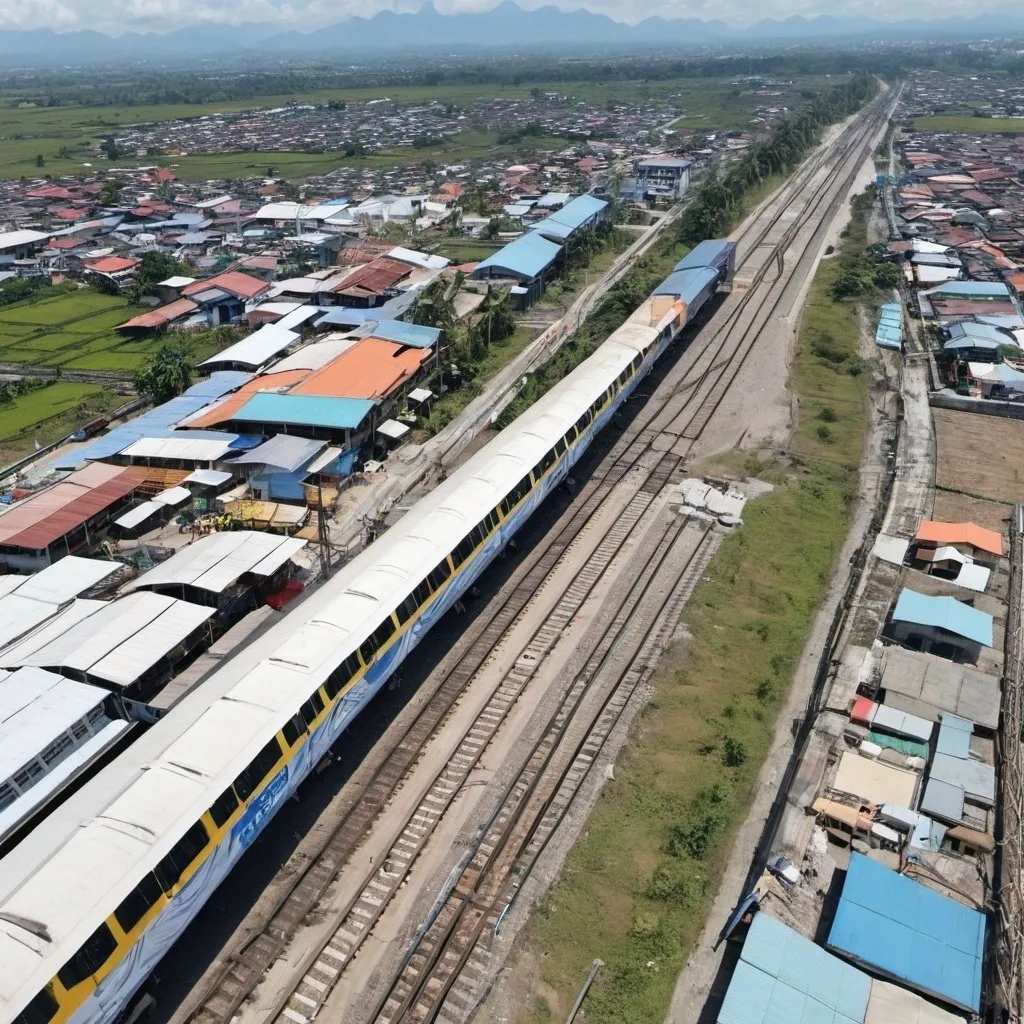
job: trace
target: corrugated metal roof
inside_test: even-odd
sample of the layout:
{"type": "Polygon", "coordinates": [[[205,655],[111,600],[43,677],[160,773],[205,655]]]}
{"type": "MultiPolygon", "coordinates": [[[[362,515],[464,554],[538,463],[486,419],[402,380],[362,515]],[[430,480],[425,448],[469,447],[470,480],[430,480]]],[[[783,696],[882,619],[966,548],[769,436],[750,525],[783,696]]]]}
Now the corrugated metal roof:
{"type": "Polygon", "coordinates": [[[132,530],[154,516],[164,511],[165,506],[154,501],[149,500],[131,509],[123,515],[114,520],[114,524],[124,530],[132,530]]]}
{"type": "Polygon", "coordinates": [[[204,361],[199,365],[203,367],[221,365],[238,364],[254,369],[261,366],[299,340],[300,334],[274,324],[266,324],[249,336],[204,361]]]}
{"type": "Polygon", "coordinates": [[[429,349],[408,347],[372,337],[365,338],[319,370],[312,373],[290,390],[289,395],[307,395],[364,399],[379,399],[390,395],[405,382],[414,378],[430,355],[429,349]]]}
{"type": "MultiPolygon", "coordinates": [[[[359,338],[346,336],[344,337],[329,337],[321,341],[304,346],[276,363],[264,377],[271,377],[288,372],[293,373],[300,370],[311,371],[319,369],[358,343],[359,338]]],[[[267,390],[258,387],[254,390],[267,390]]],[[[297,377],[296,382],[303,378],[297,377]]]]}
{"type": "Polygon", "coordinates": [[[342,397],[320,397],[308,395],[261,393],[253,397],[235,416],[236,421],[285,425],[318,426],[333,429],[357,429],[374,407],[374,402],[368,400],[342,397]]]}
{"type": "Polygon", "coordinates": [[[309,371],[304,369],[293,369],[279,372],[276,367],[271,371],[253,378],[237,390],[216,401],[180,423],[182,427],[195,428],[213,427],[231,420],[234,413],[243,407],[251,396],[262,391],[284,391],[305,378],[309,371]]]}
{"type": "Polygon", "coordinates": [[[891,803],[911,807],[919,779],[916,773],[865,757],[852,750],[846,750],[841,755],[838,768],[831,789],[856,796],[873,803],[891,803]]]}
{"type": "MultiPolygon", "coordinates": [[[[122,568],[119,562],[68,555],[31,576],[21,576],[13,575],[0,577],[1,589],[6,593],[16,592],[19,596],[59,605],[66,603],[122,568]]],[[[0,611],[0,622],[4,617],[0,611]]]]}
{"type": "Polygon", "coordinates": [[[127,458],[152,458],[200,462],[214,461],[221,458],[231,450],[232,434],[223,434],[215,438],[198,437],[187,431],[179,431],[174,436],[158,437],[143,437],[133,442],[119,453],[127,458]]]}
{"type": "Polygon", "coordinates": [[[183,642],[189,634],[214,614],[216,610],[151,592],[136,592],[107,604],[48,643],[25,657],[25,664],[52,669],[71,669],[119,687],[129,686],[160,660],[183,642]]]}
{"type": "MultiPolygon", "coordinates": [[[[251,374],[235,371],[219,371],[195,383],[181,395],[111,430],[82,449],[69,451],[61,455],[54,463],[56,469],[72,469],[88,461],[108,458],[122,451],[137,439],[144,437],[164,437],[172,434],[174,425],[195,413],[206,405],[241,386],[251,379],[251,374]]],[[[191,431],[189,436],[206,439],[223,438],[233,439],[231,435],[200,431],[191,431]]]]}
{"type": "Polygon", "coordinates": [[[117,330],[126,329],[157,329],[175,320],[194,312],[199,308],[197,304],[191,300],[182,298],[135,317],[120,325],[117,330]]]}
{"type": "Polygon", "coordinates": [[[940,726],[936,746],[937,753],[963,758],[970,758],[970,740],[973,733],[973,723],[965,719],[949,714],[941,714],[940,719],[940,726]]]}
{"type": "Polygon", "coordinates": [[[954,281],[946,282],[926,292],[925,295],[943,297],[954,297],[989,298],[1004,299],[1009,297],[1009,290],[1007,285],[1001,283],[970,280],[968,281],[954,281]]]}
{"type": "Polygon", "coordinates": [[[851,856],[837,912],[828,938],[829,947],[923,992],[970,1011],[979,1011],[985,934],[985,916],[943,896],[855,852],[851,856]]]}
{"type": "Polygon", "coordinates": [[[717,1019],[719,1024],[860,1024],[865,1020],[870,994],[871,980],[861,971],[827,952],[764,912],[760,910],[755,916],[744,942],[744,946],[717,1019]]]}
{"type": "Polygon", "coordinates": [[[287,435],[275,435],[263,444],[232,460],[231,465],[264,465],[290,473],[295,472],[307,463],[326,446],[326,442],[287,435]]]}
{"type": "Polygon", "coordinates": [[[418,348],[430,348],[436,345],[441,335],[440,329],[394,320],[385,320],[374,324],[369,325],[361,330],[366,335],[381,340],[418,348]]]}
{"type": "Polygon", "coordinates": [[[929,742],[935,723],[898,709],[883,704],[877,706],[872,722],[874,727],[924,742],[929,742]]]}
{"type": "Polygon", "coordinates": [[[735,243],[724,239],[707,239],[702,241],[695,247],[675,265],[674,271],[706,267],[718,267],[727,262],[731,253],[735,251],[735,243]]]}
{"type": "Polygon", "coordinates": [[[928,596],[905,588],[901,592],[892,616],[893,621],[940,628],[990,648],[993,643],[993,620],[992,616],[948,596],[928,596]]]}
{"type": "Polygon", "coordinates": [[[688,304],[693,302],[703,293],[716,287],[718,282],[718,272],[710,268],[697,268],[693,269],[673,271],[653,292],[654,295],[673,295],[688,304]]]}
{"type": "Polygon", "coordinates": [[[209,535],[180,550],[169,559],[146,572],[129,585],[129,590],[148,590],[166,586],[187,585],[218,593],[232,585],[247,572],[269,576],[305,545],[305,541],[252,531],[234,531],[209,535]]]}
{"type": "Polygon", "coordinates": [[[915,993],[878,979],[873,979],[865,1024],[930,1024],[964,1024],[964,1018],[923,999],[915,993]]]}
{"type": "Polygon", "coordinates": [[[561,251],[562,247],[546,239],[534,231],[508,244],[479,263],[474,271],[472,276],[487,276],[480,273],[491,268],[510,272],[514,276],[531,280],[537,278],[557,257],[561,251]]]}
{"type": "Polygon", "coordinates": [[[995,800],[995,770],[993,766],[971,757],[963,757],[937,752],[933,757],[929,775],[929,782],[938,781],[963,789],[964,795],[979,803],[989,806],[993,805],[995,800]]]}

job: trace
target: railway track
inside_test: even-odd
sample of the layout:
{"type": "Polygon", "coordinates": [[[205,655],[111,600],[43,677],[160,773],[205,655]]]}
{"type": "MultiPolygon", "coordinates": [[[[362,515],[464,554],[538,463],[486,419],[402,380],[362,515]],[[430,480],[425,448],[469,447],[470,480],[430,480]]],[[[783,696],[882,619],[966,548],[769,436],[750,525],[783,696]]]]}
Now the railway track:
{"type": "MultiPolygon", "coordinates": [[[[438,775],[393,843],[388,857],[366,881],[328,939],[301,968],[301,979],[271,1017],[294,1024],[311,1019],[404,879],[427,839],[546,653],[618,556],[625,542],[684,459],[679,451],[657,452],[651,447],[658,434],[657,420],[669,413],[674,424],[685,418],[690,429],[680,433],[693,448],[725,393],[714,386],[725,375],[734,380],[757,338],[750,323],[734,338],[741,316],[755,295],[753,287],[736,305],[693,366],[663,400],[644,408],[562,519],[557,530],[534,552],[518,580],[503,593],[493,616],[473,626],[468,651],[447,674],[317,852],[260,923],[253,937],[227,960],[187,1019],[198,1024],[227,1024],[322,899],[453,710],[462,694],[585,527],[592,522],[614,487],[634,469],[645,475],[636,492],[520,655],[512,672],[496,687],[444,771],[438,775]]],[[[839,166],[865,142],[875,121],[868,115],[864,127],[840,150],[839,166]]],[[[747,252],[753,253],[776,227],[789,205],[783,202],[747,252]]],[[[774,244],[783,256],[797,234],[793,225],[774,244]]],[[[826,169],[826,155],[820,154],[804,182],[826,169]]],[[[767,259],[755,272],[756,281],[762,281],[773,261],[767,259]]],[[[817,204],[832,178],[829,174],[812,199],[817,204]]],[[[533,835],[550,835],[554,828],[544,832],[538,824],[533,835]]]]}

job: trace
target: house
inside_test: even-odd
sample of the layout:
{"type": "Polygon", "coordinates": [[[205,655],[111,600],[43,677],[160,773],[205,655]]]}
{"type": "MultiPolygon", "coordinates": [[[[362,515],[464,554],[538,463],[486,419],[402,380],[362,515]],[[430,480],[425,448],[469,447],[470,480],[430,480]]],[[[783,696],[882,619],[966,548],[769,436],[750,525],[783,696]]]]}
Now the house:
{"type": "Polygon", "coordinates": [[[690,170],[693,162],[684,159],[663,157],[635,161],[635,180],[629,185],[624,187],[623,194],[637,202],[662,201],[674,201],[686,194],[690,185],[690,170]]]}
{"type": "Polygon", "coordinates": [[[470,276],[476,280],[511,280],[518,286],[513,289],[513,298],[522,309],[538,300],[543,294],[553,271],[555,260],[562,251],[562,246],[549,240],[536,232],[532,232],[511,242],[479,263],[470,276]]]}
{"type": "Polygon", "coordinates": [[[6,256],[16,259],[29,259],[40,253],[50,236],[48,233],[25,229],[4,232],[0,232],[0,256],[6,256]]]}
{"type": "Polygon", "coordinates": [[[228,271],[210,278],[199,280],[181,289],[181,296],[193,302],[205,312],[213,326],[227,323],[243,315],[248,304],[269,292],[271,285],[255,277],[236,271],[228,271]]]}
{"type": "Polygon", "coordinates": [[[915,539],[917,546],[917,557],[921,557],[923,551],[928,549],[935,550],[942,547],[952,547],[964,554],[971,556],[975,562],[993,567],[1005,553],[1004,539],[999,533],[979,527],[972,523],[947,523],[935,521],[922,521],[918,529],[915,539]]]}
{"type": "Polygon", "coordinates": [[[975,664],[979,660],[982,648],[992,648],[994,641],[992,616],[952,597],[924,595],[904,587],[892,612],[886,636],[911,649],[935,654],[955,662],[975,664]]]}

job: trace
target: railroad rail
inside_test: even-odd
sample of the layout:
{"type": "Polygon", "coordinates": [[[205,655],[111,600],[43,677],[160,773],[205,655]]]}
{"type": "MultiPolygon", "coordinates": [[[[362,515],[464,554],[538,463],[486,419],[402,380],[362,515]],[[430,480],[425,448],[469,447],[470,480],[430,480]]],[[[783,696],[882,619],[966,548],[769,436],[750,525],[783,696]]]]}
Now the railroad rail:
{"type": "MultiPolygon", "coordinates": [[[[755,294],[755,288],[742,295],[695,364],[662,401],[644,407],[566,513],[555,532],[530,557],[517,583],[504,591],[495,614],[472,628],[468,651],[446,675],[321,846],[259,924],[255,936],[225,961],[187,1019],[198,1024],[227,1024],[325,894],[457,704],[458,699],[582,531],[596,516],[614,487],[636,468],[645,474],[636,494],[617,518],[520,656],[542,656],[616,559],[625,541],[705,430],[727,389],[714,386],[724,376],[733,381],[756,343],[755,319],[736,336],[737,326],[755,294]],[[657,452],[651,447],[659,434],[658,419],[667,415],[675,425],[690,411],[679,434],[684,451],[657,452]]],[[[430,812],[409,818],[385,863],[363,885],[345,920],[362,919],[366,927],[340,925],[301,969],[301,978],[274,1016],[296,1024],[296,1017],[311,1019],[408,871],[440,816],[430,812]],[[342,955],[319,974],[313,973],[335,935],[342,940],[332,948],[342,955]],[[358,917],[357,908],[380,907],[371,921],[358,917]]],[[[442,775],[435,780],[441,801],[450,801],[532,674],[514,671],[491,694],[482,713],[442,775]]],[[[826,196],[835,176],[828,173],[804,208],[809,211],[786,228],[773,246],[781,260],[804,220],[813,214],[826,196]]],[[[830,155],[838,170],[865,145],[877,118],[868,112],[852,137],[830,155]]],[[[748,252],[748,259],[776,227],[790,205],[774,203],[780,207],[748,252]]],[[[826,154],[819,154],[801,180],[805,184],[827,167],[826,154]]],[[[775,261],[768,258],[754,272],[759,284],[775,261]]]]}

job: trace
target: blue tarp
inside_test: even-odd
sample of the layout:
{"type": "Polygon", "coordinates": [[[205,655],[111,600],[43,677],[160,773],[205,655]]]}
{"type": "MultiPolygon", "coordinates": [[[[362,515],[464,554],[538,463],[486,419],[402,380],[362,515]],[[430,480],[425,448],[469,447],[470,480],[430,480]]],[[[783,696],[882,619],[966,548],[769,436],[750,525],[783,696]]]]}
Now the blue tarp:
{"type": "Polygon", "coordinates": [[[901,592],[892,615],[893,621],[940,628],[988,647],[993,645],[993,620],[991,615],[974,608],[949,596],[934,596],[926,595],[904,588],[901,592]]]}
{"type": "MultiPolygon", "coordinates": [[[[251,379],[251,374],[231,371],[214,373],[195,383],[180,396],[150,410],[120,426],[115,427],[83,449],[65,453],[53,463],[55,469],[72,469],[88,460],[99,460],[113,456],[141,438],[164,438],[172,435],[174,425],[215,400],[243,385],[251,379]]],[[[213,431],[193,430],[185,436],[196,439],[223,439],[233,444],[236,436],[213,431]]]]}
{"type": "Polygon", "coordinates": [[[931,890],[857,853],[853,853],[828,941],[828,947],[879,972],[904,982],[907,986],[975,1013],[980,1009],[981,980],[985,935],[985,915],[931,890]]]}
{"type": "Polygon", "coordinates": [[[340,430],[346,429],[353,430],[357,429],[375,405],[372,401],[362,399],[283,394],[268,392],[255,394],[232,418],[240,422],[309,426],[340,430]]]}
{"type": "Polygon", "coordinates": [[[479,263],[472,276],[490,276],[481,272],[486,271],[506,271],[513,276],[526,280],[536,279],[557,257],[562,248],[534,231],[513,241],[479,263]]]}
{"type": "Polygon", "coordinates": [[[871,986],[870,978],[861,971],[830,954],[782,923],[761,911],[754,918],[717,1019],[720,1024],[862,1024],[866,1017],[871,986]]]}

